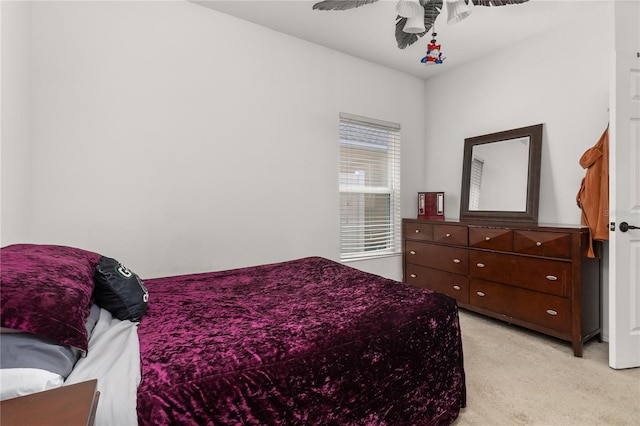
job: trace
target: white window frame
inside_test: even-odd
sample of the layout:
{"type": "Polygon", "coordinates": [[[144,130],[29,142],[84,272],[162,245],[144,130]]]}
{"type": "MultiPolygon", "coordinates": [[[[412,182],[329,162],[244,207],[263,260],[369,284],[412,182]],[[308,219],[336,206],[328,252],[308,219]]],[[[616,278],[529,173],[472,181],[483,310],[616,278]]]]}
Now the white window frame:
{"type": "MultiPolygon", "coordinates": [[[[340,113],[339,146],[353,148],[348,152],[355,152],[362,147],[363,156],[350,159],[351,155],[346,155],[340,150],[340,171],[339,181],[340,203],[340,260],[345,261],[357,260],[401,254],[400,143],[400,124],[344,113],[340,113]],[[382,216],[367,217],[365,213],[365,205],[372,206],[364,201],[367,195],[384,195],[388,195],[387,212],[382,216]],[[366,185],[365,180],[366,170],[358,170],[346,165],[350,161],[359,161],[369,165],[369,172],[380,178],[386,178],[386,182],[378,182],[376,186],[366,185]],[[382,163],[374,159],[367,159],[374,151],[387,153],[386,158],[382,163]],[[348,204],[344,198],[348,195],[359,197],[354,204],[348,204]],[[344,173],[346,169],[353,170],[353,173],[344,173]]],[[[380,211],[373,208],[376,213],[380,211]]]]}

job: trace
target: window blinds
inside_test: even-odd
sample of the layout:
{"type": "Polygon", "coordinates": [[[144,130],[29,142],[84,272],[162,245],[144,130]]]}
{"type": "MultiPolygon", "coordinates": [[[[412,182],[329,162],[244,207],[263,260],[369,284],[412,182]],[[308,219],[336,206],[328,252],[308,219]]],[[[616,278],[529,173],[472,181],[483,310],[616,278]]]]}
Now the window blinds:
{"type": "Polygon", "coordinates": [[[396,253],[400,252],[401,215],[400,210],[400,125],[383,121],[341,113],[339,134],[340,140],[340,238],[341,260],[356,259],[396,253]]]}
{"type": "Polygon", "coordinates": [[[480,190],[482,181],[482,177],[484,161],[476,157],[474,157],[471,164],[469,199],[469,210],[480,210],[480,190]]]}

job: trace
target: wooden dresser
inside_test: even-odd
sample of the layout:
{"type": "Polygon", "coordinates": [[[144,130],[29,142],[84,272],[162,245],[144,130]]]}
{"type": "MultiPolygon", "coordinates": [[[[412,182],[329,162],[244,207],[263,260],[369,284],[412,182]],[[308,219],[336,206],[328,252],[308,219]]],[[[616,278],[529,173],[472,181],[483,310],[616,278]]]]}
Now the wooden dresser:
{"type": "Polygon", "coordinates": [[[575,356],[581,357],[584,342],[596,335],[601,340],[601,293],[599,260],[586,257],[589,229],[581,226],[552,226],[504,223],[473,223],[403,219],[403,280],[409,284],[442,292],[455,297],[460,307],[544,333],[571,342],[575,356]]]}

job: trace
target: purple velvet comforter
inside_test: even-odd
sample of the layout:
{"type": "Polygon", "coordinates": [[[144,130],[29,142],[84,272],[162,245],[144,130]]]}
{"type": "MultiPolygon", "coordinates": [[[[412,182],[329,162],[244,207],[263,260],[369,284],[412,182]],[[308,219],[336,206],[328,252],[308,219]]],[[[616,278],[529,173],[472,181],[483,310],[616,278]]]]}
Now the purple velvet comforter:
{"type": "Polygon", "coordinates": [[[140,425],[195,424],[199,425],[272,424],[301,425],[322,424],[346,425],[446,425],[452,423],[465,403],[465,382],[461,341],[456,301],[446,295],[416,288],[348,267],[323,258],[313,257],[281,263],[219,272],[144,280],[150,294],[149,309],[138,328],[141,349],[142,381],[138,389],[138,416],[140,425]]]}

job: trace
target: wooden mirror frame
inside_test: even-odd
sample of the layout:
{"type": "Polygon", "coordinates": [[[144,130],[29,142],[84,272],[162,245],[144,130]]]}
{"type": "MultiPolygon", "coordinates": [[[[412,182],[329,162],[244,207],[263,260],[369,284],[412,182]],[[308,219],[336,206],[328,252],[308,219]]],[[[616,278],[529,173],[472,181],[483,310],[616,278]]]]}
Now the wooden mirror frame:
{"type": "Polygon", "coordinates": [[[530,222],[537,223],[538,218],[542,137],[543,124],[534,125],[465,139],[463,165],[460,216],[460,221],[472,221],[476,220],[489,221],[497,221],[530,222]],[[529,137],[530,142],[529,147],[526,211],[507,211],[469,210],[470,174],[473,155],[472,151],[474,146],[513,139],[529,137]]]}

